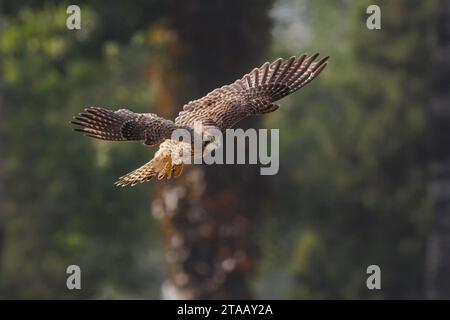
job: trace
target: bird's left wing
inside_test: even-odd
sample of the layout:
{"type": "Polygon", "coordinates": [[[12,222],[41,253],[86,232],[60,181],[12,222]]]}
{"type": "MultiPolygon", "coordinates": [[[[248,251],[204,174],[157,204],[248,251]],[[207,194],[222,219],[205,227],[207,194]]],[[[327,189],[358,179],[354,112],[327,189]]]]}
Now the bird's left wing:
{"type": "Polygon", "coordinates": [[[292,57],[286,60],[281,58],[271,63],[266,62],[260,68],[256,68],[233,83],[214,90],[204,97],[186,104],[175,120],[175,124],[193,126],[195,121],[202,121],[218,127],[223,130],[232,127],[235,123],[249,115],[268,113],[276,110],[278,106],[273,103],[303,87],[320,74],[327,64],[328,57],[317,60],[319,53],[310,56],[304,55],[297,57],[292,57]]]}
{"type": "Polygon", "coordinates": [[[141,140],[148,145],[154,145],[170,137],[171,133],[178,128],[172,121],[162,118],[152,113],[145,113],[139,114],[126,109],[122,109],[115,111],[99,107],[90,107],[70,121],[78,127],[74,130],[81,132],[90,137],[104,140],[117,141],[136,141],[141,140]]]}

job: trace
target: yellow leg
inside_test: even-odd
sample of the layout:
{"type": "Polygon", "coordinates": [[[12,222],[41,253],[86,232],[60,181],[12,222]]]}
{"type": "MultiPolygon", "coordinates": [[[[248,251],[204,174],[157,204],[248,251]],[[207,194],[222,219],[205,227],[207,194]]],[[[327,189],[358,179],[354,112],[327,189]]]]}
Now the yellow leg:
{"type": "Polygon", "coordinates": [[[175,165],[174,168],[174,177],[176,178],[180,176],[183,170],[184,164],[182,163],[178,165],[175,165]]]}
{"type": "Polygon", "coordinates": [[[167,165],[166,170],[167,179],[171,179],[172,175],[172,164],[171,160],[169,160],[167,165]]]}
{"type": "Polygon", "coordinates": [[[159,173],[157,178],[159,179],[157,180],[160,180],[164,178],[168,173],[169,166],[171,169],[171,161],[169,158],[167,162],[164,166],[159,173]]]}

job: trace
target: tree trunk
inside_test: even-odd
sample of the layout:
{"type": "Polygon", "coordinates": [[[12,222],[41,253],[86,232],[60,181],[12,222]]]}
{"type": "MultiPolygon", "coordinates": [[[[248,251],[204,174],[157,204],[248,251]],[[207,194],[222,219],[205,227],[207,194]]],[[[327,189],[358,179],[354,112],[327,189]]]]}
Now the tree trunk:
{"type": "Polygon", "coordinates": [[[433,203],[434,216],[431,235],[428,245],[427,270],[427,298],[432,299],[450,299],[450,96],[449,92],[450,80],[450,0],[441,0],[439,8],[438,31],[438,44],[436,52],[434,68],[438,73],[433,85],[435,98],[432,104],[432,155],[431,168],[432,178],[430,193],[433,203]]]}
{"type": "MultiPolygon", "coordinates": [[[[246,299],[252,297],[247,280],[253,271],[256,251],[252,238],[252,232],[260,208],[262,185],[257,166],[201,166],[190,166],[177,181],[158,182],[153,198],[153,213],[162,223],[165,245],[168,276],[163,286],[163,298],[208,299],[246,299]]],[[[173,117],[187,101],[199,98],[215,88],[232,82],[259,63],[269,38],[270,24],[268,13],[271,1],[254,1],[240,2],[239,1],[193,1],[171,9],[172,16],[169,25],[156,27],[151,33],[158,36],[150,37],[167,45],[161,58],[150,68],[149,79],[155,90],[157,110],[160,114],[173,117]]],[[[239,124],[256,126],[257,118],[239,124]]]]}

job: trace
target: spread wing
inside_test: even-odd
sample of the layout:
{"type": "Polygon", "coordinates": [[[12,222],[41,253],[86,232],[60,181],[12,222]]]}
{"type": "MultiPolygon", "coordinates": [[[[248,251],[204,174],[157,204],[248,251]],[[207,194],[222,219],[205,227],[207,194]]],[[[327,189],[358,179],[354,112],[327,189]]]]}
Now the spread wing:
{"type": "Polygon", "coordinates": [[[191,126],[197,121],[216,126],[223,130],[231,127],[237,122],[247,116],[272,112],[279,107],[273,103],[303,87],[320,74],[327,64],[328,57],[317,60],[319,53],[310,56],[304,55],[297,57],[292,57],[286,60],[281,58],[271,63],[266,62],[260,68],[256,68],[252,71],[233,83],[214,90],[204,97],[186,104],[175,120],[175,124],[191,126]]]}
{"type": "Polygon", "coordinates": [[[126,109],[121,109],[117,111],[113,111],[108,109],[97,107],[88,107],[85,111],[74,117],[72,123],[80,127],[74,129],[89,136],[98,139],[116,141],[124,141],[143,140],[145,144],[152,145],[156,144],[169,137],[177,127],[172,121],[161,118],[155,114],[149,113],[138,114],[126,109]]]}

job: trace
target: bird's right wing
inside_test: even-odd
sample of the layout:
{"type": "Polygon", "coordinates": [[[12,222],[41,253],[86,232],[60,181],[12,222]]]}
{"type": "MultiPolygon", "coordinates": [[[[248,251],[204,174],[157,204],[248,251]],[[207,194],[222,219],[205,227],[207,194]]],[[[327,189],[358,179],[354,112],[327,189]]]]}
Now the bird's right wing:
{"type": "Polygon", "coordinates": [[[171,133],[178,127],[171,121],[160,117],[155,114],[149,113],[138,114],[126,109],[121,109],[117,111],[113,111],[108,109],[97,107],[88,107],[85,111],[74,117],[72,123],[78,126],[75,130],[83,133],[88,136],[99,139],[114,141],[130,141],[143,140],[146,145],[154,145],[170,137],[171,133]]]}
{"type": "Polygon", "coordinates": [[[176,119],[175,123],[191,126],[197,121],[209,122],[223,130],[229,128],[240,120],[250,115],[264,114],[274,111],[279,107],[273,103],[298,90],[306,85],[320,74],[327,65],[328,57],[317,60],[319,53],[309,56],[305,54],[297,57],[294,56],[286,60],[280,58],[271,63],[267,62],[260,67],[255,69],[230,85],[226,85],[212,91],[202,98],[187,103],[176,119]]]}

